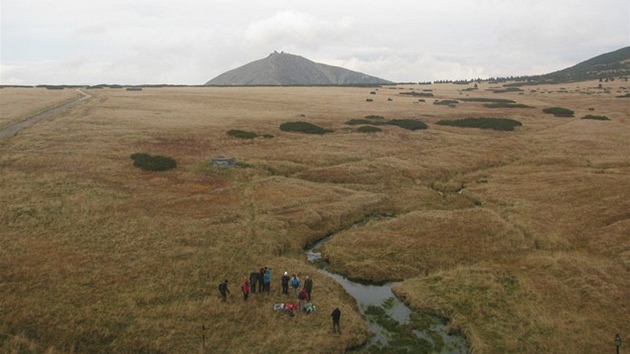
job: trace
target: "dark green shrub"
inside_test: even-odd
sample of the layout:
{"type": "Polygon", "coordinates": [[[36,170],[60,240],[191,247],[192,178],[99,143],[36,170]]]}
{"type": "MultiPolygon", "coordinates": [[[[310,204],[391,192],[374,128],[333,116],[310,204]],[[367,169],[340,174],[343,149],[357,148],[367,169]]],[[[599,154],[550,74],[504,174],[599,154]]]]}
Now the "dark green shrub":
{"type": "Polygon", "coordinates": [[[489,104],[484,104],[483,106],[487,108],[534,108],[536,107],[525,105],[526,104],[508,103],[491,103],[489,104]]]}
{"type": "Polygon", "coordinates": [[[412,91],[410,92],[402,92],[398,94],[402,95],[406,95],[416,97],[431,97],[435,96],[431,93],[429,92],[418,92],[412,91]]]}
{"type": "Polygon", "coordinates": [[[135,153],[130,156],[134,161],[133,165],[144,170],[155,171],[163,171],[177,167],[176,166],[176,162],[173,158],[159,155],[152,156],[146,153],[135,153]]]}
{"type": "Polygon", "coordinates": [[[573,117],[574,115],[574,111],[565,108],[557,107],[552,107],[543,109],[544,114],[545,113],[552,114],[557,117],[573,117]]]}
{"type": "Polygon", "coordinates": [[[251,132],[244,131],[240,130],[231,130],[227,132],[227,134],[233,137],[243,139],[253,139],[259,136],[258,135],[258,134],[251,132]]]}
{"type": "Polygon", "coordinates": [[[269,134],[265,134],[264,133],[263,138],[268,139],[274,138],[274,135],[269,134]]]}
{"type": "Polygon", "coordinates": [[[514,101],[509,99],[491,98],[462,98],[458,100],[460,100],[466,102],[475,102],[494,103],[517,103],[514,101]]]}
{"type": "Polygon", "coordinates": [[[362,126],[357,129],[357,132],[364,133],[370,133],[381,132],[382,130],[380,128],[368,125],[364,125],[366,126],[362,126]]]}
{"type": "Polygon", "coordinates": [[[389,121],[387,124],[397,126],[411,131],[427,129],[428,128],[426,124],[420,121],[413,119],[396,119],[389,121]]]}
{"type": "Polygon", "coordinates": [[[591,115],[587,115],[582,118],[583,119],[599,120],[606,121],[604,120],[609,120],[611,119],[606,116],[591,115]]]}
{"type": "Polygon", "coordinates": [[[350,125],[362,125],[366,124],[377,125],[382,125],[387,124],[387,122],[383,120],[379,120],[361,119],[352,119],[344,123],[350,125]]]}
{"type": "Polygon", "coordinates": [[[369,119],[379,120],[383,120],[386,119],[382,116],[378,115],[367,115],[369,116],[365,116],[364,118],[369,119]]]}
{"type": "Polygon", "coordinates": [[[495,130],[504,131],[512,131],[515,127],[522,126],[521,122],[515,120],[504,118],[464,118],[466,119],[450,120],[440,120],[435,124],[446,126],[451,126],[471,128],[491,129],[495,130]]]}
{"type": "Polygon", "coordinates": [[[287,132],[295,132],[309,134],[317,134],[321,135],[327,133],[332,132],[332,130],[328,130],[307,122],[299,121],[297,122],[290,122],[284,123],[280,125],[280,130],[287,132]]]}
{"type": "Polygon", "coordinates": [[[459,103],[459,101],[455,100],[435,100],[433,103],[433,104],[438,105],[445,105],[450,106],[455,105],[459,103]]]}
{"type": "Polygon", "coordinates": [[[523,91],[523,90],[517,87],[507,87],[504,89],[496,89],[491,92],[495,93],[499,93],[514,92],[518,92],[523,91]]]}

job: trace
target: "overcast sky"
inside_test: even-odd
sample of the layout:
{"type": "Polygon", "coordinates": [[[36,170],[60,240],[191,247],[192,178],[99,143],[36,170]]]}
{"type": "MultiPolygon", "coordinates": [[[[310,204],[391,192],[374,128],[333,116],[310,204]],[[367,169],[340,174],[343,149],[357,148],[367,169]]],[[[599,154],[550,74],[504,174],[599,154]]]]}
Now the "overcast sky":
{"type": "Polygon", "coordinates": [[[151,0],[1,0],[0,5],[0,84],[90,84],[109,83],[132,84],[201,84],[226,71],[265,57],[275,50],[299,55],[311,60],[365,73],[398,82],[542,74],[565,68],[592,57],[630,45],[630,0],[409,0],[387,1],[351,0],[151,0]]]}

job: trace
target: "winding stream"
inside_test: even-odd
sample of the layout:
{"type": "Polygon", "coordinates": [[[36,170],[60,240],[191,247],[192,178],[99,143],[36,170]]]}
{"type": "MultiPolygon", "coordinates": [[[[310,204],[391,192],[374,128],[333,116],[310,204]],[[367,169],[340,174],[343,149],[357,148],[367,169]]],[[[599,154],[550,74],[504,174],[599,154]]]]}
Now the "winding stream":
{"type": "MultiPolygon", "coordinates": [[[[320,272],[336,280],[356,301],[360,310],[367,322],[368,327],[374,334],[365,345],[355,351],[362,353],[376,353],[386,348],[395,349],[397,353],[406,350],[411,353],[441,353],[446,354],[469,353],[465,340],[462,336],[449,334],[444,319],[431,315],[414,312],[396,297],[391,290],[393,286],[399,284],[393,282],[380,285],[364,284],[352,281],[341,275],[329,272],[325,269],[319,268],[320,272]]],[[[330,236],[321,240],[306,250],[306,254],[308,262],[316,262],[321,260],[321,253],[316,252],[322,245],[335,236],[330,236]]]]}

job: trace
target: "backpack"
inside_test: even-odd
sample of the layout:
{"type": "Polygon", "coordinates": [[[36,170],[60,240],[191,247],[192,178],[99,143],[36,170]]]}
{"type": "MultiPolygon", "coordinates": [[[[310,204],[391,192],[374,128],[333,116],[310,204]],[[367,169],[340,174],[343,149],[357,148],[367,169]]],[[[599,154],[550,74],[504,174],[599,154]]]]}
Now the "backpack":
{"type": "Polygon", "coordinates": [[[307,298],[307,294],[305,290],[302,290],[298,295],[298,299],[301,300],[306,300],[307,298]]]}
{"type": "Polygon", "coordinates": [[[293,281],[292,279],[291,284],[292,288],[299,288],[300,286],[300,282],[297,278],[293,278],[293,281]]]}

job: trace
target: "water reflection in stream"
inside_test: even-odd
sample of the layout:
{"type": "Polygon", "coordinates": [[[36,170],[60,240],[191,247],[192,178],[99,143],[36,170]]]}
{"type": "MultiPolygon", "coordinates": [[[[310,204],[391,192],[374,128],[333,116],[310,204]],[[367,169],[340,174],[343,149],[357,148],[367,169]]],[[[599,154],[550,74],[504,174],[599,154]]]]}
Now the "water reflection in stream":
{"type": "MultiPolygon", "coordinates": [[[[399,349],[407,348],[409,352],[418,353],[442,353],[447,354],[468,353],[467,345],[463,337],[449,334],[446,326],[439,317],[416,313],[395,297],[391,289],[396,283],[388,283],[381,285],[364,284],[352,281],[343,276],[329,272],[323,268],[318,270],[337,281],[357,302],[359,309],[366,319],[368,327],[374,334],[365,346],[357,351],[362,352],[377,352],[384,348],[395,346],[399,349]],[[408,338],[412,332],[413,339],[408,338]]],[[[321,260],[321,253],[315,251],[331,238],[329,237],[318,242],[306,251],[308,262],[316,262],[321,260]]]]}

